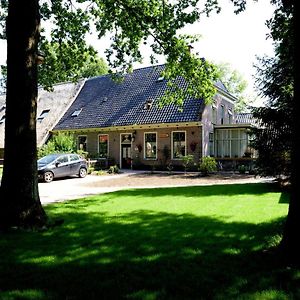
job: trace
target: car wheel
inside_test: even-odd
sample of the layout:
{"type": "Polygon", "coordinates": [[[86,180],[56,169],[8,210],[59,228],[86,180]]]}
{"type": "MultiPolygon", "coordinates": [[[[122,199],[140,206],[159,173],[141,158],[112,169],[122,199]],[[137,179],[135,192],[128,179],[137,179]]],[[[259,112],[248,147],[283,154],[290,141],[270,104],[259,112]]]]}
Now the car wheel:
{"type": "Polygon", "coordinates": [[[79,177],[82,178],[86,177],[87,173],[87,170],[84,168],[80,168],[79,173],[79,177]]]}
{"type": "Polygon", "coordinates": [[[49,182],[53,181],[54,175],[52,172],[48,171],[44,173],[43,177],[44,181],[49,183],[49,182]]]}

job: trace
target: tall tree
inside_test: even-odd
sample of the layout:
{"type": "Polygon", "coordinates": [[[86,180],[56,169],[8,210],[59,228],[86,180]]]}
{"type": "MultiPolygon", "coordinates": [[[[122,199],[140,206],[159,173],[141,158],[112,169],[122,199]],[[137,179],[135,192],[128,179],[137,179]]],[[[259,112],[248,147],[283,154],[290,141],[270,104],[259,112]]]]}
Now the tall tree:
{"type": "Polygon", "coordinates": [[[21,1],[15,0],[9,2],[6,31],[7,39],[7,70],[6,115],[4,165],[1,187],[0,219],[2,225],[10,225],[43,226],[46,221],[46,215],[41,205],[38,190],[36,138],[36,126],[35,122],[36,118],[37,90],[37,59],[40,25],[40,17],[38,0],[21,1]],[[23,25],[17,26],[16,20],[23,25]]]}
{"type": "Polygon", "coordinates": [[[274,41],[275,51],[275,57],[261,59],[257,75],[258,75],[257,82],[262,94],[267,99],[267,103],[266,107],[254,109],[254,116],[259,119],[261,123],[261,127],[254,130],[255,137],[254,142],[254,146],[259,150],[259,157],[258,162],[259,170],[262,175],[287,175],[291,181],[291,193],[289,209],[282,242],[281,246],[289,260],[295,262],[300,262],[299,254],[300,250],[297,233],[300,226],[300,219],[299,215],[300,209],[299,192],[297,188],[297,172],[299,172],[299,157],[297,154],[297,145],[299,145],[298,125],[299,113],[297,109],[295,93],[295,42],[294,5],[293,1],[273,0],[273,4],[277,6],[272,19],[267,22],[270,31],[270,35],[274,41]]]}
{"type": "MultiPolygon", "coordinates": [[[[189,43],[193,41],[193,37],[178,37],[177,33],[185,24],[192,23],[199,19],[201,12],[197,6],[197,1],[179,0],[175,1],[157,0],[150,1],[146,0],[110,0],[94,1],[90,0],[66,1],[55,0],[47,1],[30,0],[26,1],[12,0],[4,0],[0,3],[8,6],[8,13],[6,25],[7,47],[8,51],[7,64],[7,86],[4,167],[1,186],[0,211],[0,222],[2,226],[42,226],[48,221],[39,199],[37,175],[36,124],[38,43],[40,38],[40,10],[44,20],[50,20],[52,25],[51,35],[51,41],[58,44],[62,49],[65,45],[72,45],[72,49],[78,54],[83,53],[89,48],[85,42],[85,36],[90,30],[91,22],[95,25],[100,37],[104,36],[107,31],[113,32],[112,44],[107,54],[111,67],[118,71],[118,75],[131,69],[133,62],[140,61],[142,57],[139,48],[142,41],[146,42],[150,35],[151,39],[150,45],[155,54],[165,54],[167,59],[167,65],[163,74],[169,81],[169,91],[164,101],[173,101],[179,104],[182,103],[184,95],[173,79],[179,75],[184,77],[190,84],[187,90],[193,97],[208,99],[214,95],[215,89],[212,82],[216,79],[214,67],[207,60],[197,58],[189,53],[189,43]]],[[[216,7],[214,0],[207,0],[203,13],[207,13],[216,7]]],[[[60,56],[67,68],[76,62],[68,56],[60,56]]]]}
{"type": "Polygon", "coordinates": [[[237,102],[235,104],[235,111],[239,112],[245,110],[246,110],[248,105],[255,100],[254,97],[246,94],[246,90],[248,85],[247,81],[244,79],[242,75],[238,70],[232,69],[229,63],[218,63],[220,64],[216,64],[217,71],[219,75],[220,80],[222,81],[230,93],[237,98],[237,102]]]}
{"type": "MultiPolygon", "coordinates": [[[[43,87],[44,89],[48,90],[52,89],[53,84],[69,81],[75,82],[82,78],[88,78],[108,73],[108,66],[103,58],[99,57],[95,49],[91,46],[84,50],[80,49],[74,49],[73,45],[64,44],[63,46],[53,42],[43,39],[39,44],[40,54],[43,61],[38,67],[38,85],[43,87]],[[68,59],[60,59],[63,57],[68,57],[68,59]]],[[[7,68],[6,64],[1,66],[0,76],[3,76],[0,80],[0,91],[5,92],[7,77],[7,68]]]]}

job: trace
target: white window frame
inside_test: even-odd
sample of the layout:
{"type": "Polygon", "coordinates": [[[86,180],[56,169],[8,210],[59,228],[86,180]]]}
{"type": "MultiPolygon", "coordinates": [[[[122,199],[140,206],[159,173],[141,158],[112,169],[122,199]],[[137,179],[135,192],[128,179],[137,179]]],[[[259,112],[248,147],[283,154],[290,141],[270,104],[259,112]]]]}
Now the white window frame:
{"type": "Polygon", "coordinates": [[[182,132],[186,133],[185,134],[185,152],[184,156],[188,155],[187,154],[187,131],[185,130],[175,130],[177,131],[172,131],[171,134],[171,159],[174,160],[182,160],[182,158],[175,158],[174,156],[173,141],[173,133],[182,132]]]}
{"type": "Polygon", "coordinates": [[[144,132],[144,157],[145,160],[157,160],[158,148],[158,143],[157,132],[144,132]],[[146,134],[155,134],[156,136],[156,153],[155,158],[150,158],[146,157],[146,150],[145,146],[146,138],[145,140],[146,134]]]}
{"type": "Polygon", "coordinates": [[[110,141],[109,136],[109,134],[107,133],[101,133],[103,134],[98,134],[97,146],[98,148],[98,154],[100,154],[99,150],[100,151],[99,143],[100,141],[100,136],[106,135],[108,136],[107,143],[107,157],[102,158],[101,156],[102,159],[107,159],[109,156],[109,139],[110,141]]]}
{"type": "MultiPolygon", "coordinates": [[[[214,149],[215,149],[215,153],[217,157],[223,158],[225,157],[224,152],[224,141],[228,141],[228,148],[229,146],[228,152],[231,154],[227,157],[230,158],[240,158],[244,156],[238,156],[236,157],[232,156],[232,140],[239,141],[241,148],[241,142],[244,140],[246,141],[246,150],[249,146],[249,137],[246,133],[246,139],[244,139],[240,138],[242,137],[242,133],[244,133],[244,130],[240,128],[236,128],[238,129],[217,129],[218,132],[223,132],[222,133],[222,138],[221,140],[217,138],[218,135],[216,134],[217,132],[215,132],[215,142],[216,141],[214,149]],[[236,138],[232,138],[232,133],[233,131],[237,131],[238,133],[238,137],[236,138]],[[222,141],[221,153],[218,153],[218,150],[219,142],[222,141]],[[226,132],[227,130],[228,137],[226,140],[223,138],[225,130],[226,132]]],[[[240,151],[242,150],[240,147],[240,151]]]]}

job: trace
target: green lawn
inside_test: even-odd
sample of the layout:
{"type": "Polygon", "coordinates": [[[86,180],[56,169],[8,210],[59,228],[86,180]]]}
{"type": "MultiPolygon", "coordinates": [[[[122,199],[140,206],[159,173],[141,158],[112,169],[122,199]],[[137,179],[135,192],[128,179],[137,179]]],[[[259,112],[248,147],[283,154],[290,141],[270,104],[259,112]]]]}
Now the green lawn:
{"type": "Polygon", "coordinates": [[[273,251],[262,251],[276,245],[280,239],[282,224],[288,209],[288,198],[286,194],[282,194],[270,184],[243,184],[194,187],[133,190],[122,191],[46,206],[47,214],[53,218],[64,218],[64,224],[44,232],[11,232],[0,237],[0,299],[180,299],[300,299],[300,271],[282,267],[278,258],[273,251]]]}

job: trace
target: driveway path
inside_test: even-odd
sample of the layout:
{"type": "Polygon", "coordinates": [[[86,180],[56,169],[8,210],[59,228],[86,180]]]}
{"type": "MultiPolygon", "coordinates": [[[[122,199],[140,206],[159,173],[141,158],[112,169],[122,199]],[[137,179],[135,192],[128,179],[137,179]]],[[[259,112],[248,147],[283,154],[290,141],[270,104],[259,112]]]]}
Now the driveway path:
{"type": "Polygon", "coordinates": [[[274,178],[256,178],[252,175],[245,175],[228,173],[212,175],[208,177],[199,177],[197,173],[175,173],[171,174],[165,173],[157,173],[151,174],[150,172],[140,171],[131,171],[127,170],[120,174],[104,175],[101,176],[89,175],[85,178],[72,178],[57,180],[50,183],[39,183],[39,191],[42,204],[86,197],[87,196],[115,191],[123,189],[134,188],[156,188],[163,187],[186,186],[222,184],[247,183],[266,182],[271,182],[274,178]]]}

